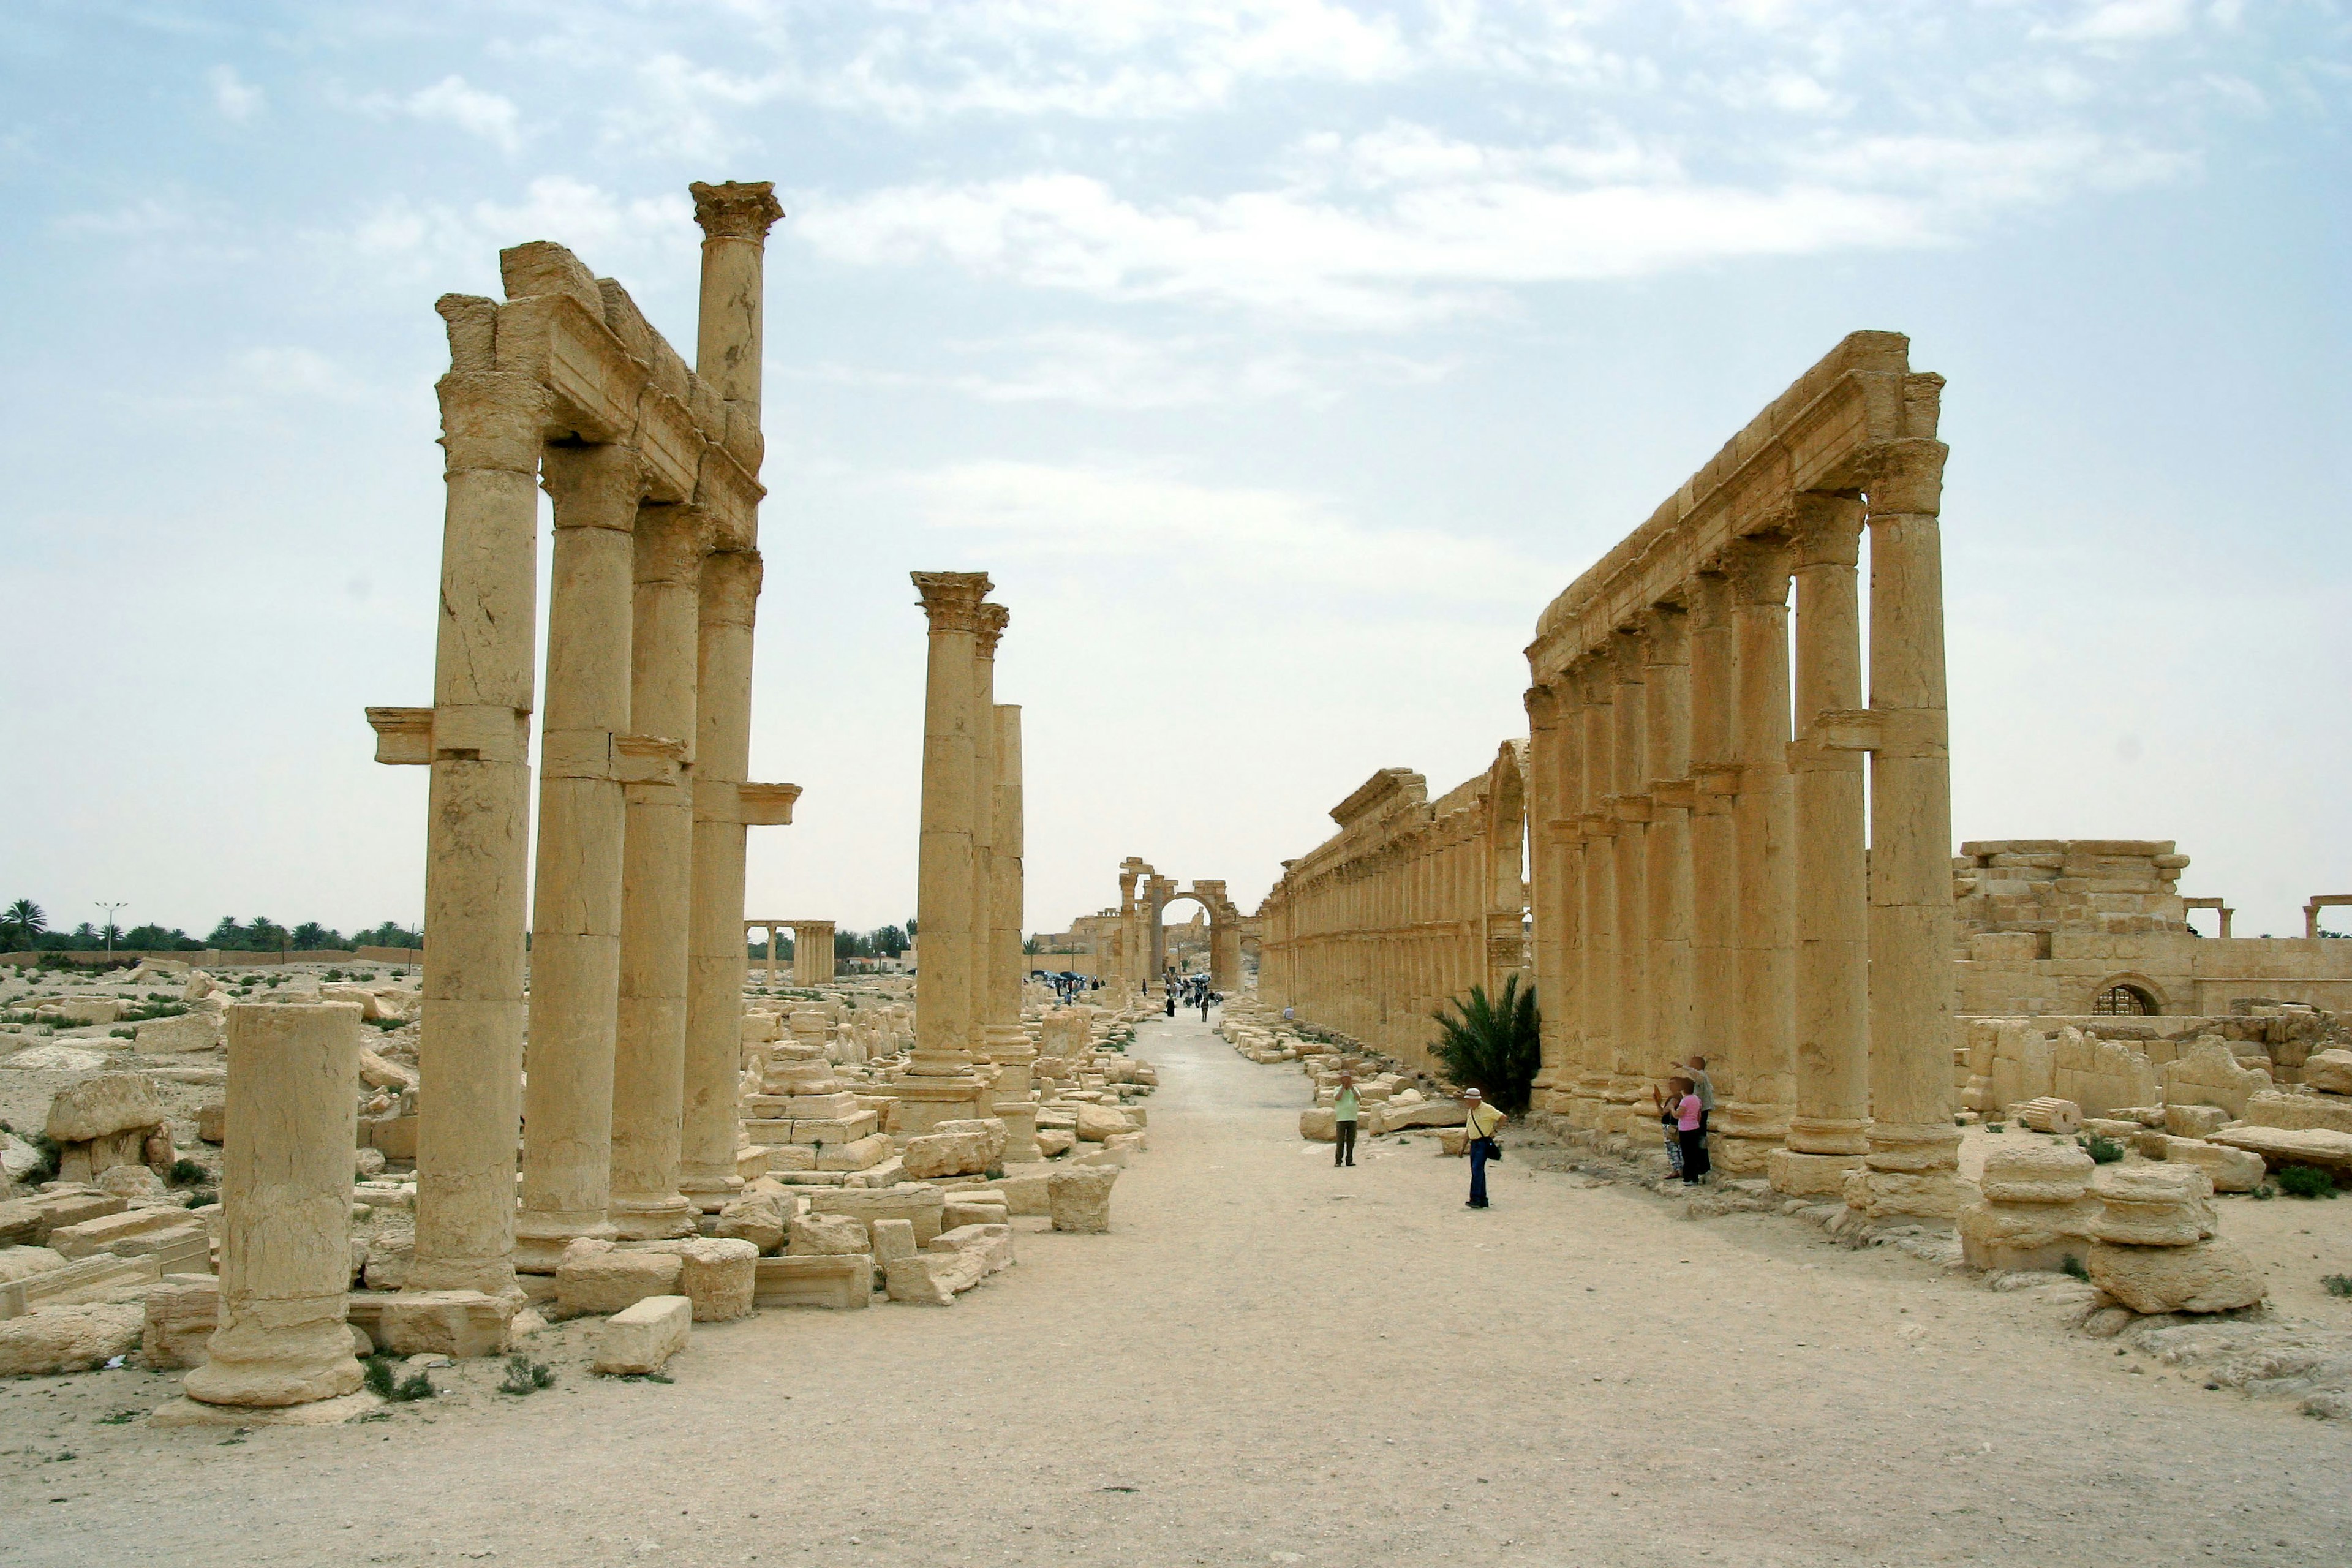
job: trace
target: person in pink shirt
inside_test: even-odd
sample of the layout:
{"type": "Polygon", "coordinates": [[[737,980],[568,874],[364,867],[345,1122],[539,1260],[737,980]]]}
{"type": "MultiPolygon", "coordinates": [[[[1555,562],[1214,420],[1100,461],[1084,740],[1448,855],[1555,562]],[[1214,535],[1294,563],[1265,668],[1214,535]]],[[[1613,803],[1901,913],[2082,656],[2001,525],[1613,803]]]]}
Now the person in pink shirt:
{"type": "Polygon", "coordinates": [[[1711,1168],[1706,1142],[1707,1134],[1703,1126],[1704,1107],[1691,1079],[1678,1076],[1670,1080],[1670,1097],[1675,1115],[1675,1127],[1681,1152],[1681,1177],[1686,1184],[1696,1184],[1708,1174],[1711,1168]]]}

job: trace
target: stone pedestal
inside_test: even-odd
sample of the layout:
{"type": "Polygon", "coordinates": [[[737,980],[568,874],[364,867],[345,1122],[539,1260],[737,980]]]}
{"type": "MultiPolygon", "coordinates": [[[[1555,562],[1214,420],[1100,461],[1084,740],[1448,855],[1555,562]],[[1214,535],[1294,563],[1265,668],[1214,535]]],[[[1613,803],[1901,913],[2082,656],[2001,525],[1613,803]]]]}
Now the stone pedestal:
{"type": "Polygon", "coordinates": [[[224,1162],[220,1325],[209,1343],[207,1362],[189,1373],[184,1385],[190,1399],[217,1405],[286,1406],[331,1399],[357,1392],[363,1377],[345,1322],[345,1300],[352,1271],[349,1226],[361,1010],[355,1004],[232,1005],[227,1013],[227,1119],[224,1162]]]}

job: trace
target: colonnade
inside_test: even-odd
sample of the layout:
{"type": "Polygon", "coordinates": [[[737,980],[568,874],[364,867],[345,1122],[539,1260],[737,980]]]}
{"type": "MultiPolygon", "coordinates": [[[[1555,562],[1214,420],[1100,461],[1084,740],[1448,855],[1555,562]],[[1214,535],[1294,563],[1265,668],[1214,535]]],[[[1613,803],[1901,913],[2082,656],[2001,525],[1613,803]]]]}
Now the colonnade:
{"type": "Polygon", "coordinates": [[[1396,1056],[1424,1064],[1438,1030],[1433,1016],[1442,1003],[1461,1000],[1475,984],[1494,996],[1526,965],[1522,864],[1524,746],[1507,744],[1490,769],[1432,804],[1422,775],[1404,769],[1383,769],[1330,812],[1340,832],[1304,859],[1285,862],[1285,873],[1261,908],[1259,994],[1264,1001],[1396,1056]]]}
{"type": "Polygon", "coordinates": [[[741,1185],[735,1170],[745,829],[789,821],[796,786],[748,784],[751,637],[761,571],[757,532],[764,241],[781,211],[767,183],[692,186],[703,242],[696,370],[690,371],[614,281],[596,279],[564,247],[540,241],[501,253],[506,300],[444,296],[453,366],[438,384],[447,481],[434,706],[369,710],[381,761],[430,766],[416,1238],[409,1288],[515,1291],[515,1269],[548,1271],[572,1238],[684,1236],[741,1185]],[[526,902],[538,487],[554,510],[535,887],[526,902]],[[520,1213],[515,1198],[518,1125],[522,1128],[520,1213]]]}
{"type": "Polygon", "coordinates": [[[836,922],[826,921],[747,919],[743,922],[747,963],[750,933],[755,931],[764,932],[765,958],[765,984],[772,989],[777,984],[780,933],[788,930],[793,933],[793,984],[804,987],[826,984],[836,975],[836,922]]]}
{"type": "Polygon", "coordinates": [[[1035,1159],[1034,1109],[1027,1095],[1035,1052],[1020,1023],[1024,899],[1024,844],[1020,708],[995,702],[994,657],[1010,616],[1004,606],[985,601],[992,583],[982,573],[913,573],[929,628],[918,898],[917,1042],[908,1074],[891,1087],[900,1100],[900,1131],[914,1136],[944,1120],[997,1115],[1008,1122],[1007,1161],[1035,1159]]]}
{"type": "Polygon", "coordinates": [[[1952,917],[1938,518],[1944,446],[1935,438],[1940,377],[1908,371],[1906,341],[1893,333],[1856,333],[1805,375],[1652,519],[1547,609],[1529,653],[1531,860],[1545,1056],[1538,1103],[1598,1132],[1626,1132],[1647,1121],[1650,1085],[1696,1051],[1710,1058],[1718,1163],[1728,1172],[1767,1173],[1787,1193],[1838,1193],[1871,1213],[1948,1215],[1958,1205],[1950,1069],[1952,917]],[[1857,584],[1864,533],[1868,533],[1870,614],[1866,666],[1857,584]]]}

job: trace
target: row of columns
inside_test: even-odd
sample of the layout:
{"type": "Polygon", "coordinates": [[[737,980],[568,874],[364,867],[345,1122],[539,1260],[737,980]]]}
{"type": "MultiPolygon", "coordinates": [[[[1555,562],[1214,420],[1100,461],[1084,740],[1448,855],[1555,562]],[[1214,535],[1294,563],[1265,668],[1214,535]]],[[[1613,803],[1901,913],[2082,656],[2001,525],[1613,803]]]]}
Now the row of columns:
{"type": "Polygon", "coordinates": [[[1528,693],[1537,963],[1545,1014],[1543,1100],[1580,1127],[1625,1132],[1645,1118],[1650,1084],[1696,1052],[1708,1055],[1718,1098],[1712,1124],[1726,1171],[1769,1173],[1781,1191],[1834,1193],[1882,1213],[1948,1214],[1958,1199],[1949,1070],[1951,907],[1938,513],[1943,445],[1911,437],[1884,447],[1864,495],[1799,493],[1771,531],[1744,538],[1627,620],[1587,638],[1583,654],[1528,693]],[[1870,534],[1869,706],[1864,708],[1857,567],[1863,531],[1870,534]],[[1796,594],[1794,674],[1788,604],[1796,594]]]}
{"type": "Polygon", "coordinates": [[[763,932],[765,952],[765,983],[772,990],[777,984],[781,933],[788,930],[793,932],[793,983],[803,987],[826,984],[835,978],[837,964],[835,942],[836,922],[825,921],[792,921],[746,920],[743,924],[748,958],[749,934],[755,930],[763,932]]]}
{"type": "MultiPolygon", "coordinates": [[[[424,727],[430,771],[416,1239],[409,1288],[515,1291],[515,1269],[548,1271],[572,1238],[681,1236],[736,1190],[734,1105],[744,952],[740,924],[746,826],[788,820],[793,786],[747,785],[751,639],[761,564],[751,523],[724,494],[649,504],[646,464],[630,440],[549,439],[553,395],[537,376],[499,364],[493,302],[449,296],[438,307],[449,325],[453,367],[439,384],[447,485],[434,709],[378,722],[424,727]],[[554,514],[537,849],[526,1004],[524,925],[532,691],[537,487],[545,485],[554,514]],[[516,1199],[517,1122],[522,1126],[520,1213],[516,1199]]],[[[767,184],[692,187],[704,239],[698,366],[715,426],[751,433],[728,449],[757,463],[764,237],[782,213],[767,184]]]]}

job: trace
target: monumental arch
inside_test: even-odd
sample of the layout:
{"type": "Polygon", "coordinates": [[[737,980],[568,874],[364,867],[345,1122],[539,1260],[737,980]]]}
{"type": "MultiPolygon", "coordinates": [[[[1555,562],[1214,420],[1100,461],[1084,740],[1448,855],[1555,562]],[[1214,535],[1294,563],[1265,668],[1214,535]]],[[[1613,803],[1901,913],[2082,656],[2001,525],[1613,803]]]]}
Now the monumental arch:
{"type": "Polygon", "coordinates": [[[1108,985],[1146,993],[1161,978],[1167,960],[1163,922],[1168,905],[1189,900],[1205,910],[1210,925],[1211,987],[1230,995],[1239,990],[1243,980],[1242,946],[1247,922],[1232,901],[1223,879],[1195,879],[1189,890],[1180,890],[1176,879],[1160,876],[1150,863],[1131,856],[1120,863],[1120,899],[1114,922],[1112,910],[1073,922],[1074,931],[1083,924],[1095,934],[1097,975],[1108,985]]]}

